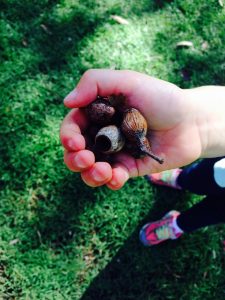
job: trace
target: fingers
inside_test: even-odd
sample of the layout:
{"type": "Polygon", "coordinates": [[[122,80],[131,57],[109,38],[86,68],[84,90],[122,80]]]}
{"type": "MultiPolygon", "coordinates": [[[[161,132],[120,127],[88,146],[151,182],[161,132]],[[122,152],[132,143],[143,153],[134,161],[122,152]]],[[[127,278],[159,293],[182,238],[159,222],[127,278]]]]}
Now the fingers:
{"type": "Polygon", "coordinates": [[[97,96],[107,96],[113,94],[124,94],[125,96],[129,96],[135,88],[136,84],[138,83],[138,79],[137,72],[130,71],[110,70],[102,70],[95,69],[86,71],[80,80],[76,88],[64,99],[64,103],[67,107],[71,108],[78,107],[82,107],[88,105],[91,101],[95,100],[97,96]]]}
{"type": "Polygon", "coordinates": [[[70,111],[70,112],[65,118],[61,126],[60,133],[60,137],[62,145],[69,151],[77,151],[85,149],[85,140],[82,134],[81,133],[87,126],[87,122],[86,118],[84,114],[81,110],[77,109],[74,109],[70,111]]]}
{"type": "Polygon", "coordinates": [[[88,185],[92,187],[96,187],[101,186],[105,184],[107,185],[107,187],[113,190],[117,190],[123,187],[123,186],[129,178],[129,173],[127,169],[123,166],[118,164],[116,167],[111,168],[111,167],[108,163],[104,162],[97,162],[89,169],[83,172],[81,172],[81,176],[84,182],[88,185]]]}
{"type": "Polygon", "coordinates": [[[113,190],[117,190],[123,187],[123,186],[130,177],[129,172],[126,167],[119,163],[112,167],[108,163],[104,162],[95,162],[94,154],[88,150],[84,150],[76,152],[69,152],[66,150],[64,154],[64,161],[67,166],[71,171],[76,172],[81,172],[81,176],[83,181],[89,186],[94,187],[101,186],[106,184],[108,188],[113,190]]]}
{"type": "Polygon", "coordinates": [[[81,176],[84,182],[88,185],[92,187],[102,186],[106,184],[111,189],[116,190],[121,188],[129,178],[129,173],[125,167],[118,165],[111,167],[108,163],[104,162],[95,162],[95,158],[93,152],[85,149],[85,139],[81,133],[87,126],[87,121],[82,111],[78,109],[73,109],[65,118],[62,124],[60,132],[60,138],[63,145],[65,147],[64,160],[65,163],[70,170],[74,172],[81,172],[81,176]]]}
{"type": "Polygon", "coordinates": [[[92,187],[102,186],[103,185],[112,179],[112,170],[111,165],[105,162],[96,162],[91,168],[85,171],[81,172],[81,176],[83,181],[88,185],[92,187]]]}
{"type": "Polygon", "coordinates": [[[91,168],[81,172],[81,176],[84,182],[91,187],[95,187],[105,185],[109,188],[113,190],[117,190],[123,187],[130,177],[134,177],[138,175],[137,165],[136,164],[135,159],[128,155],[124,154],[118,154],[118,162],[112,166],[105,162],[96,162],[91,168]]]}
{"type": "Polygon", "coordinates": [[[118,190],[123,187],[126,182],[128,181],[129,177],[129,173],[127,169],[123,166],[118,164],[117,166],[112,169],[112,177],[110,181],[106,184],[108,188],[112,189],[113,190],[118,190]]]}
{"type": "Polygon", "coordinates": [[[93,153],[91,151],[87,150],[83,150],[76,152],[69,152],[66,150],[65,149],[64,156],[64,161],[67,166],[71,171],[76,172],[81,172],[92,167],[93,166],[95,162],[95,158],[93,153]]]}

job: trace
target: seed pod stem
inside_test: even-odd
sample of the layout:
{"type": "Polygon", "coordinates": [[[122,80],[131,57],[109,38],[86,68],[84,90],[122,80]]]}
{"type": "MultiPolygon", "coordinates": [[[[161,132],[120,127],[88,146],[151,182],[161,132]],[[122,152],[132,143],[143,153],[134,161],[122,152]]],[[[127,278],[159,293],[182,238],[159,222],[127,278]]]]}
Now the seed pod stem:
{"type": "Polygon", "coordinates": [[[157,156],[152,152],[148,150],[144,149],[141,149],[141,152],[144,154],[149,156],[158,162],[158,163],[163,164],[164,160],[161,158],[157,156]]]}
{"type": "Polygon", "coordinates": [[[165,161],[164,160],[153,153],[151,149],[149,141],[146,137],[143,137],[138,139],[138,142],[140,149],[141,154],[147,155],[154,159],[155,160],[159,163],[161,164],[165,161]]]}

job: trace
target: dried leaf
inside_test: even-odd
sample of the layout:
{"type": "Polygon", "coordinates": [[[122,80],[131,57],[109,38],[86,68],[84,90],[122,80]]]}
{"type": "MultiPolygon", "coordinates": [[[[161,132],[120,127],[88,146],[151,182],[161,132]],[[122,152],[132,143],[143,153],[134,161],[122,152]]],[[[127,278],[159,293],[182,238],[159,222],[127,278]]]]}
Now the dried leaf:
{"type": "Polygon", "coordinates": [[[11,240],[9,243],[10,245],[14,245],[18,243],[19,241],[19,239],[13,239],[15,240],[11,240]]]}
{"type": "Polygon", "coordinates": [[[118,23],[124,25],[128,25],[129,23],[127,20],[120,16],[116,15],[111,15],[111,18],[114,20],[118,23]]]}
{"type": "Polygon", "coordinates": [[[28,45],[27,40],[23,39],[22,41],[22,45],[25,47],[29,46],[28,45]]]}
{"type": "Polygon", "coordinates": [[[37,234],[39,239],[40,244],[42,244],[42,239],[41,234],[39,230],[37,230],[37,234]]]}
{"type": "Polygon", "coordinates": [[[224,7],[224,0],[218,0],[219,5],[222,7],[224,7]]]}
{"type": "Polygon", "coordinates": [[[174,277],[180,279],[178,278],[183,278],[179,275],[174,273],[173,275],[174,277]]]}
{"type": "Polygon", "coordinates": [[[52,34],[52,33],[45,24],[41,24],[40,26],[46,33],[51,34],[52,34]]]}
{"type": "Polygon", "coordinates": [[[177,43],[176,46],[177,47],[189,47],[187,48],[193,47],[193,43],[190,41],[181,41],[177,43]]]}
{"type": "Polygon", "coordinates": [[[207,50],[209,47],[209,45],[207,41],[206,41],[204,42],[203,42],[201,46],[202,48],[202,50],[207,50]]]}

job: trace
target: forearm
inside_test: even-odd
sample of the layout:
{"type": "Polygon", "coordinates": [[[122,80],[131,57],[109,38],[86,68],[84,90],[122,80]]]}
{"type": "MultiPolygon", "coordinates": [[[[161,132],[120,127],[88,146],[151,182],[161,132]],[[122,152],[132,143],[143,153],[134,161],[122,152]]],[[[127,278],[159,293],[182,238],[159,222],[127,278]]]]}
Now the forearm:
{"type": "Polygon", "coordinates": [[[188,100],[192,101],[195,109],[195,121],[199,131],[199,135],[201,140],[202,149],[201,158],[222,156],[225,155],[225,87],[217,86],[203,86],[205,87],[193,88],[195,89],[184,90],[186,97],[187,95],[188,100]]]}

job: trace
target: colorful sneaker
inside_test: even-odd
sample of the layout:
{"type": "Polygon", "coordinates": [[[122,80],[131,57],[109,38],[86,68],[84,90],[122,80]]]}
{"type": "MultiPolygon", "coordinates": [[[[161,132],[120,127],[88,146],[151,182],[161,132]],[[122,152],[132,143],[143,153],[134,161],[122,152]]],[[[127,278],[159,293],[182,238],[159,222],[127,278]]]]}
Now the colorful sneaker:
{"type": "Polygon", "coordinates": [[[172,188],[181,190],[182,189],[177,183],[177,179],[179,175],[182,171],[182,169],[176,168],[178,169],[174,169],[165,171],[158,173],[147,175],[146,176],[146,177],[150,182],[154,184],[159,185],[170,187],[172,188]]]}
{"type": "Polygon", "coordinates": [[[178,238],[182,235],[182,231],[177,231],[173,224],[176,219],[180,214],[178,211],[172,211],[168,212],[163,218],[157,221],[149,223],[143,226],[139,234],[140,240],[145,246],[150,246],[155,245],[170,239],[174,240],[178,238]]]}

